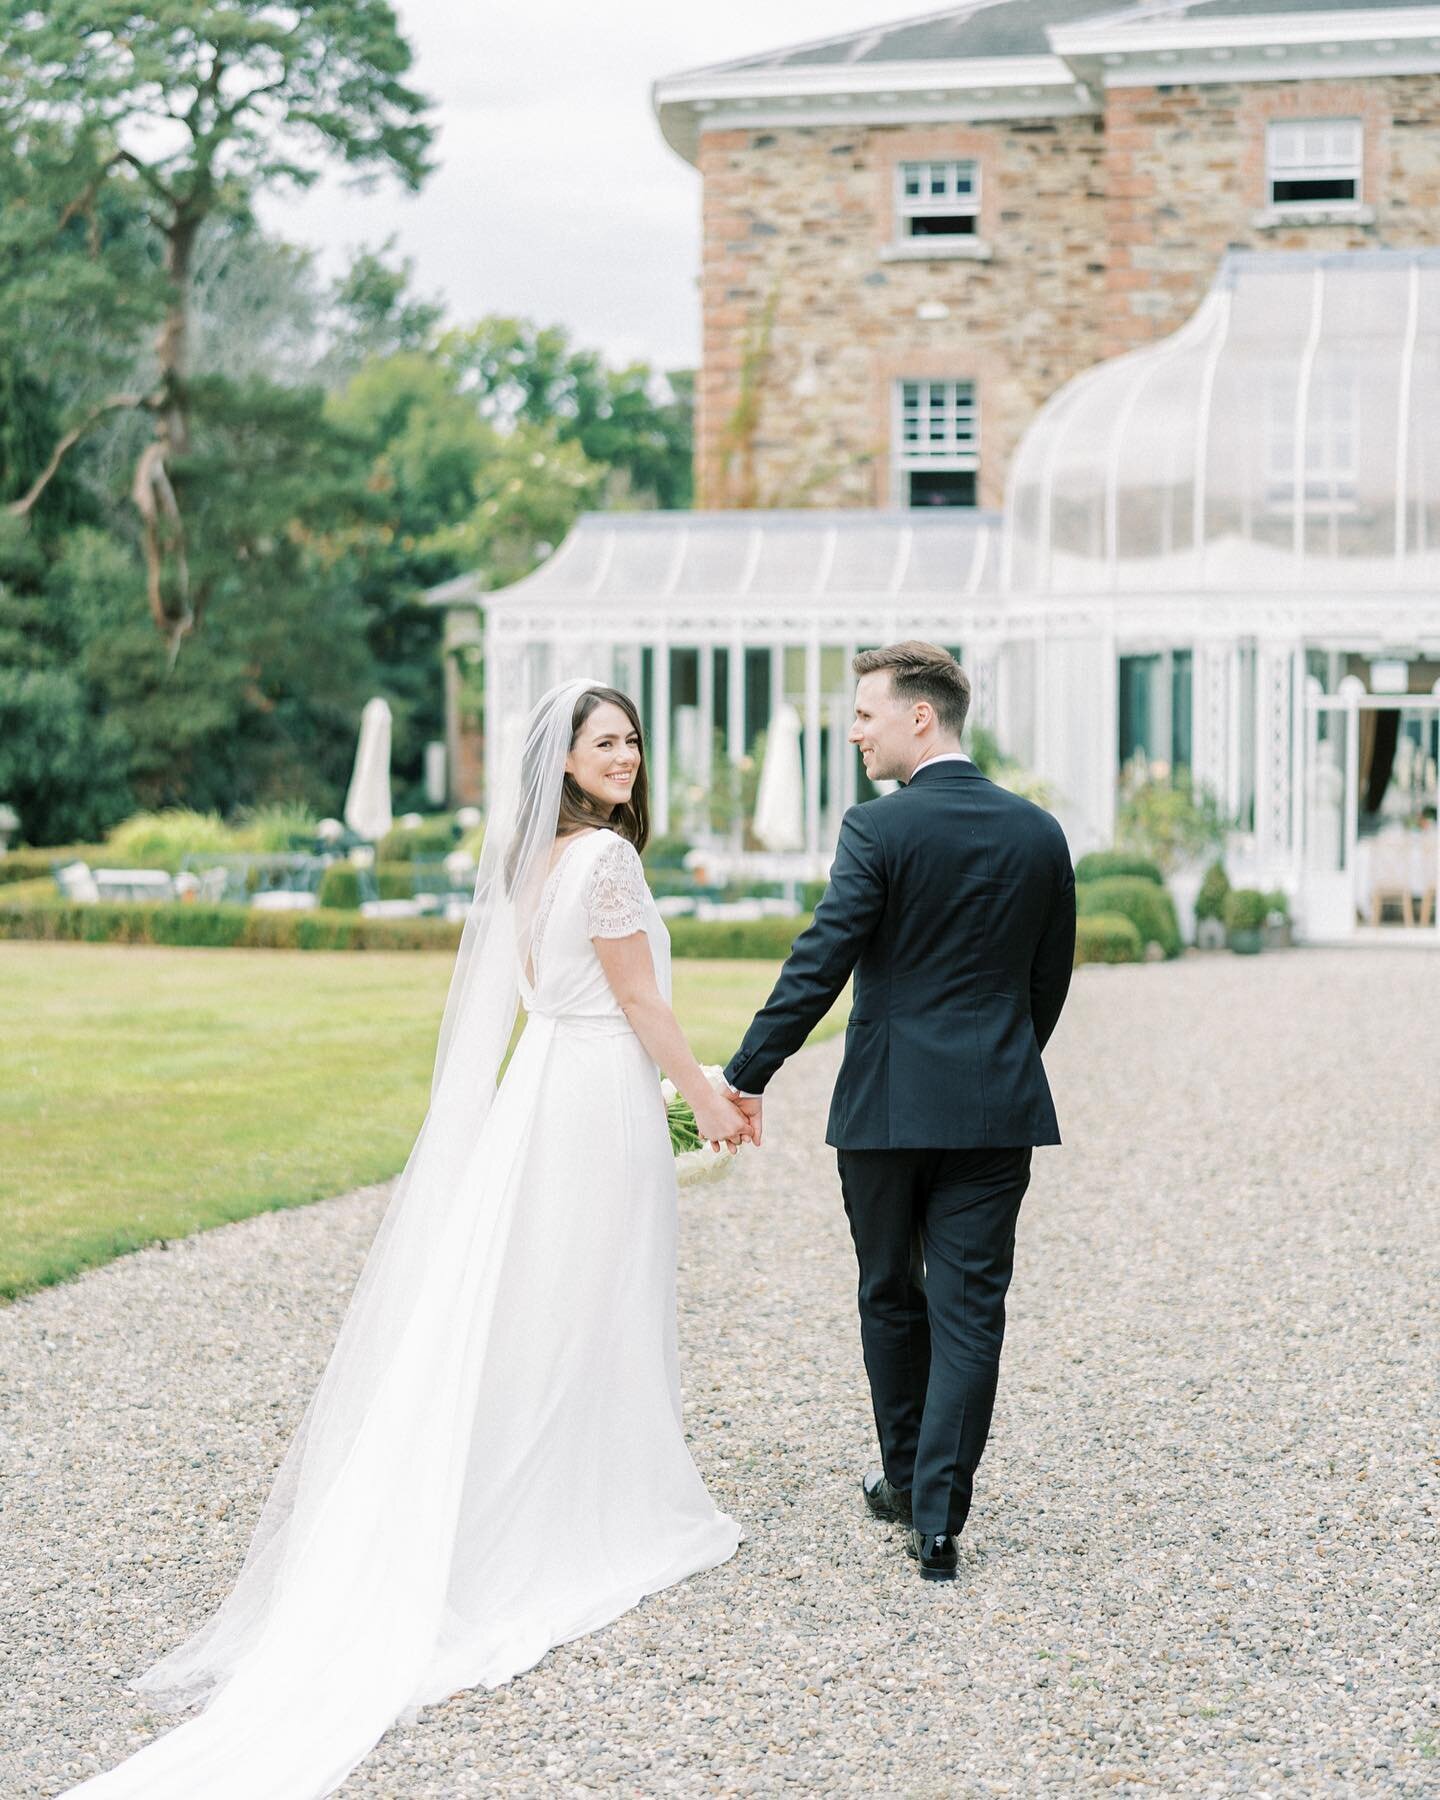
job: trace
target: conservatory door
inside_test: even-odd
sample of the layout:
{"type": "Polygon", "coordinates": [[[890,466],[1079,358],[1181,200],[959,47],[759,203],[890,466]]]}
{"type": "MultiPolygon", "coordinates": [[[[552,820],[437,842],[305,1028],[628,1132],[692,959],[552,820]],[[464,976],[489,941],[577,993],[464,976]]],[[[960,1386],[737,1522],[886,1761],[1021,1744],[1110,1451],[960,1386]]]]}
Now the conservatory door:
{"type": "Polygon", "coordinates": [[[1440,762],[1440,695],[1368,695],[1358,681],[1350,677],[1333,697],[1318,692],[1318,683],[1307,692],[1302,875],[1305,933],[1313,939],[1347,936],[1358,927],[1412,930],[1440,936],[1440,828],[1436,822],[1437,766],[1440,762]]]}

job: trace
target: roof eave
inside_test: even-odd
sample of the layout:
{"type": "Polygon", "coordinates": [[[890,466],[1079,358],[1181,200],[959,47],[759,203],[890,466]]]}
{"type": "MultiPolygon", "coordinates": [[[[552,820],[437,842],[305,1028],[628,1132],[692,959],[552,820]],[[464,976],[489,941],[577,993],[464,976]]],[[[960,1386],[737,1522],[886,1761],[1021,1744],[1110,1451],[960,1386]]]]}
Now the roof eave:
{"type": "Polygon", "coordinates": [[[1418,73],[1440,68],[1440,5],[1418,8],[1278,13],[1245,17],[1141,18],[1128,15],[1047,28],[1047,37],[1057,58],[1064,61],[1075,77],[1091,87],[1265,78],[1282,79],[1377,72],[1418,73]]]}
{"type": "Polygon", "coordinates": [[[873,122],[881,123],[943,117],[1001,117],[1040,112],[1098,111],[1094,96],[1077,87],[1074,71],[1057,55],[1040,56],[936,60],[882,64],[698,71],[657,80],[652,87],[652,103],[666,141],[688,162],[697,162],[701,131],[754,125],[873,122]]]}

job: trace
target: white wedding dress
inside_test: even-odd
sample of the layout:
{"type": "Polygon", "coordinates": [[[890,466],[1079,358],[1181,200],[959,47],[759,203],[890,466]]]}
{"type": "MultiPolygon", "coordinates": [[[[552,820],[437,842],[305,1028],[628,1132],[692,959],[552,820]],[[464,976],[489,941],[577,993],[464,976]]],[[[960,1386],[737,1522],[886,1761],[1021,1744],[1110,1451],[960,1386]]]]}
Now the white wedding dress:
{"type": "Polygon", "coordinates": [[[529,1019],[505,1076],[461,1156],[454,1107],[433,1106],[406,1176],[415,1197],[390,1231],[368,1291],[360,1283],[327,1374],[280,1474],[236,1589],[214,1620],[132,1686],[207,1704],[201,1712],[72,1792],[109,1800],[309,1800],[333,1792],[391,1724],[466,1687],[503,1684],[555,1646],[612,1621],[647,1595],[732,1556],[740,1529],[712,1504],[683,1440],[675,1328],[676,1182],[657,1070],[615,1002],[590,938],[647,932],[661,991],[670,996],[669,941],[631,844],[601,829],[566,844],[548,875],[538,861],[525,937],[532,954],[514,973],[529,1019]],[[425,1133],[439,1132],[428,1153],[461,1171],[455,1193],[427,1175],[425,1133]]]}

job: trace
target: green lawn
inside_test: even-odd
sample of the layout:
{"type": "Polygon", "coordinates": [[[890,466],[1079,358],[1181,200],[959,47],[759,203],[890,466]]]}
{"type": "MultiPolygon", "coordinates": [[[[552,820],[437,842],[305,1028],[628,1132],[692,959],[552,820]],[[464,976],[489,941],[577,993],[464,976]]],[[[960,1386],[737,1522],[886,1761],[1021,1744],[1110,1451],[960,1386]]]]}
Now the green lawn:
{"type": "MultiPolygon", "coordinates": [[[[435,1040],[453,958],[423,952],[308,955],[298,953],[3,942],[0,956],[0,1300],[55,1282],[143,1245],[386,1178],[402,1167],[426,1107],[435,1040]]],[[[676,1010],[703,1062],[724,1061],[774,980],[775,964],[678,960],[674,965],[676,1010]]],[[[844,1021],[843,999],[816,1035],[831,1035],[844,1021]]]]}

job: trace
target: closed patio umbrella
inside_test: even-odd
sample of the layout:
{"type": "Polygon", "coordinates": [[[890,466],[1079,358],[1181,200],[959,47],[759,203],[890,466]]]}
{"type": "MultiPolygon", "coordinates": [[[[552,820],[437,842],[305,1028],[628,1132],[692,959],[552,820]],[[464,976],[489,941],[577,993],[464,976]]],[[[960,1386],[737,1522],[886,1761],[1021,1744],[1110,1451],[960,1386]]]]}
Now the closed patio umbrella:
{"type": "Polygon", "coordinates": [[[776,709],[769,725],[752,826],[755,836],[766,849],[775,852],[801,851],[805,848],[805,795],[801,756],[801,720],[795,707],[786,702],[776,709]]]}
{"type": "Polygon", "coordinates": [[[353,833],[371,843],[377,842],[390,831],[392,824],[390,788],[391,712],[384,698],[376,697],[365,703],[354,767],[344,807],[344,820],[353,833]]]}

